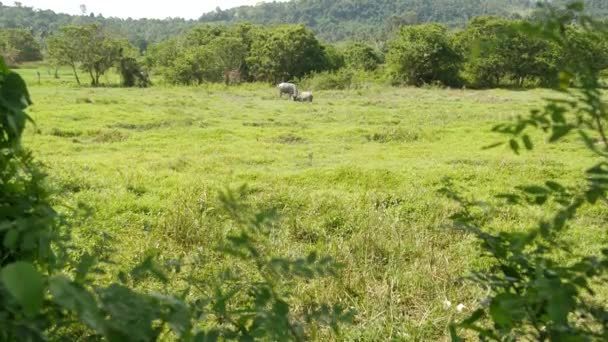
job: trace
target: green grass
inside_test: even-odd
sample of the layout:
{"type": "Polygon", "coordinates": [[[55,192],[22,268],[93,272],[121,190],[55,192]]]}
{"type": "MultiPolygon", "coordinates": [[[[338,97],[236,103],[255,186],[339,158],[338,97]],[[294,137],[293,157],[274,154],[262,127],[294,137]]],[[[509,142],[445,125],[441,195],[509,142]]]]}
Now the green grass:
{"type": "MultiPolygon", "coordinates": [[[[75,228],[76,241],[86,249],[101,245],[116,264],[110,276],[137,263],[150,249],[158,252],[164,261],[202,254],[209,260],[201,274],[213,274],[225,261],[213,250],[232,228],[218,208],[217,191],[247,183],[251,187],[254,206],[277,206],[282,220],[273,227],[272,242],[277,255],[301,255],[315,248],[345,264],[340,278],[299,284],[294,291],[303,303],[311,299],[340,302],[358,310],[355,326],[345,327],[341,340],[446,340],[449,320],[464,316],[483,298],[480,290],[458,280],[473,268],[485,265],[473,237],[451,229],[450,215],[457,206],[437,192],[449,177],[469,196],[496,203],[495,195],[512,190],[513,186],[553,179],[574,186],[594,158],[574,140],[553,147],[537,136],[535,151],[517,157],[502,147],[485,151],[482,147],[505,138],[490,132],[492,126],[540,106],[550,91],[471,91],[373,87],[354,91],[315,91],[315,104],[279,100],[274,89],[259,85],[190,87],[155,87],[147,89],[76,88],[63,70],[60,81],[45,76],[39,86],[32,77],[33,69],[23,69],[35,103],[30,112],[37,125],[26,134],[25,143],[46,166],[58,191],[57,204],[71,214],[82,202],[92,209],[90,216],[82,214],[75,228]],[[454,307],[461,302],[467,307],[464,313],[457,313],[454,307]],[[445,309],[445,299],[455,304],[445,309]]],[[[570,233],[580,244],[580,253],[595,251],[606,242],[605,226],[608,211],[602,208],[585,209],[575,223],[579,228],[570,233]]],[[[499,207],[488,226],[496,230],[524,230],[549,213],[536,208],[499,207]]],[[[605,298],[608,290],[601,288],[598,296],[605,298]]]]}

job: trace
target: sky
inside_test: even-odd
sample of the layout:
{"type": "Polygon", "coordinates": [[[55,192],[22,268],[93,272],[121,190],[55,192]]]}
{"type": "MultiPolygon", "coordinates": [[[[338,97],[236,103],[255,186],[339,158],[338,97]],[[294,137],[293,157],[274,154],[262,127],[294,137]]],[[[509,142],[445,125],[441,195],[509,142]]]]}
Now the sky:
{"type": "MultiPolygon", "coordinates": [[[[42,0],[19,0],[24,6],[33,7],[39,9],[49,9],[59,13],[80,14],[80,5],[85,4],[88,15],[91,11],[96,14],[102,14],[106,17],[135,18],[157,18],[161,19],[169,17],[180,17],[190,19],[197,19],[204,13],[212,11],[218,6],[222,9],[226,9],[242,5],[254,5],[262,0],[146,0],[42,0]]],[[[7,5],[12,5],[13,1],[2,1],[7,5]]]]}

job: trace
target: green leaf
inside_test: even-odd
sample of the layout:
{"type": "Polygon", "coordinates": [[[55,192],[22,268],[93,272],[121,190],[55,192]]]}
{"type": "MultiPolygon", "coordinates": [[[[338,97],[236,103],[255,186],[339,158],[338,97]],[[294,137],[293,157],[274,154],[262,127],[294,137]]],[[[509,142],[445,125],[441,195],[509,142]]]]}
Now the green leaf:
{"type": "Polygon", "coordinates": [[[549,139],[550,142],[555,142],[567,135],[573,128],[572,126],[553,126],[553,131],[551,136],[549,139]]]}
{"type": "Polygon", "coordinates": [[[572,285],[562,285],[562,287],[557,289],[553,289],[550,299],[548,297],[547,311],[552,320],[557,324],[563,325],[567,325],[570,312],[574,311],[576,304],[575,298],[576,294],[576,289],[574,289],[572,285]]]}
{"type": "Polygon", "coordinates": [[[76,271],[76,275],[75,277],[76,281],[84,281],[90,269],[95,265],[96,261],[94,257],[87,253],[85,253],[81,258],[81,259],[77,266],[76,271]]]}
{"type": "Polygon", "coordinates": [[[565,188],[560,184],[556,182],[552,181],[548,181],[545,183],[547,187],[554,191],[562,192],[565,191],[565,188]]]}
{"type": "Polygon", "coordinates": [[[104,319],[99,309],[96,301],[92,294],[87,291],[63,276],[58,276],[51,279],[49,286],[53,301],[64,308],[74,313],[86,324],[95,331],[101,334],[105,333],[105,324],[104,319]]]}
{"type": "Polygon", "coordinates": [[[525,316],[523,299],[513,294],[503,293],[493,298],[490,307],[490,314],[493,320],[498,326],[509,327],[517,323],[525,316]]]}
{"type": "Polygon", "coordinates": [[[14,250],[16,246],[19,235],[17,230],[15,229],[10,229],[6,234],[4,238],[3,244],[6,248],[10,250],[14,250]]]}
{"type": "Polygon", "coordinates": [[[13,110],[17,111],[21,111],[28,106],[32,104],[31,100],[25,81],[17,74],[12,72],[7,75],[3,85],[0,89],[0,93],[3,99],[11,106],[13,110]]]}
{"type": "Polygon", "coordinates": [[[467,327],[471,326],[484,317],[484,312],[482,309],[478,309],[470,315],[467,319],[463,320],[460,324],[462,326],[467,327]]]}
{"type": "Polygon", "coordinates": [[[451,323],[449,327],[450,337],[452,342],[463,342],[464,340],[458,336],[458,334],[456,330],[456,327],[452,324],[451,323]]]}
{"type": "Polygon", "coordinates": [[[522,140],[526,149],[528,150],[532,150],[534,147],[532,142],[529,136],[527,135],[523,135],[522,138],[522,140]]]}
{"type": "Polygon", "coordinates": [[[514,139],[512,139],[509,141],[510,147],[514,153],[519,154],[520,147],[518,142],[514,139]]]}
{"type": "Polygon", "coordinates": [[[8,291],[20,304],[28,316],[34,316],[40,311],[44,297],[44,279],[41,274],[37,271],[31,263],[25,262],[17,262],[4,267],[1,272],[0,277],[4,285],[8,291]]]}
{"type": "Polygon", "coordinates": [[[486,150],[495,148],[503,145],[505,143],[503,142],[496,142],[498,143],[493,143],[493,144],[482,147],[482,150],[486,150]]]}
{"type": "Polygon", "coordinates": [[[522,191],[526,192],[526,193],[534,195],[543,195],[548,193],[547,189],[544,188],[544,187],[532,185],[533,186],[527,186],[521,187],[522,191]]]}

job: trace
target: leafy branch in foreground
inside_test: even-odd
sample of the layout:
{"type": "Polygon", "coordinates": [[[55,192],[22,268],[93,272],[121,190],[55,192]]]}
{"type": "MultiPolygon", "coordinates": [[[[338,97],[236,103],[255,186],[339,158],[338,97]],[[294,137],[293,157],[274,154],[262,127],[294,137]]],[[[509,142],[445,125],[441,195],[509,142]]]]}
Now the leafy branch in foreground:
{"type": "MultiPolygon", "coordinates": [[[[219,249],[223,256],[231,256],[230,264],[215,281],[188,275],[185,280],[194,287],[197,298],[191,305],[199,322],[216,322],[200,333],[206,336],[220,336],[224,338],[252,340],[263,338],[280,341],[300,341],[309,339],[310,323],[316,323],[315,330],[324,325],[331,328],[335,333],[339,333],[339,325],[352,321],[352,312],[339,305],[310,305],[296,312],[291,304],[293,300],[291,290],[297,279],[311,280],[318,277],[337,276],[340,266],[327,257],[319,257],[315,251],[303,258],[292,259],[273,256],[269,239],[278,214],[274,208],[255,210],[247,204],[247,187],[243,186],[235,190],[228,190],[220,195],[220,201],[228,215],[238,228],[230,235],[219,249]]],[[[198,269],[200,265],[194,263],[194,269],[198,269]]]]}
{"type": "MultiPolygon", "coordinates": [[[[608,117],[597,70],[583,58],[576,63],[565,65],[560,70],[559,98],[548,100],[543,110],[532,111],[528,117],[520,117],[513,123],[496,126],[494,130],[510,136],[509,145],[518,154],[523,146],[530,151],[535,147],[528,131],[538,129],[549,134],[549,143],[558,143],[575,134],[579,136],[586,147],[598,157],[599,162],[588,169],[584,176],[587,184],[583,187],[566,187],[554,181],[547,181],[543,184],[519,187],[517,193],[498,196],[511,205],[540,206],[547,209],[557,207],[557,212],[525,232],[487,233],[483,228],[491,214],[486,205],[461,197],[450,183],[443,189],[444,193],[459,203],[462,209],[452,217],[457,227],[472,233],[480,240],[484,255],[493,260],[490,269],[476,272],[469,279],[490,291],[489,296],[471,316],[451,327],[452,338],[456,341],[461,339],[458,335],[461,329],[476,333],[481,340],[509,341],[522,340],[564,340],[583,341],[608,339],[608,312],[606,306],[594,300],[593,283],[607,280],[608,262],[608,248],[603,249],[599,255],[580,255],[579,246],[564,236],[572,227],[572,221],[583,207],[606,204],[608,188],[608,142],[605,129],[608,117]]],[[[582,5],[574,4],[562,11],[552,11],[539,23],[527,24],[519,29],[558,45],[573,55],[580,54],[567,38],[567,32],[572,29],[588,31],[605,40],[608,36],[607,26],[581,14],[582,5]]]]}

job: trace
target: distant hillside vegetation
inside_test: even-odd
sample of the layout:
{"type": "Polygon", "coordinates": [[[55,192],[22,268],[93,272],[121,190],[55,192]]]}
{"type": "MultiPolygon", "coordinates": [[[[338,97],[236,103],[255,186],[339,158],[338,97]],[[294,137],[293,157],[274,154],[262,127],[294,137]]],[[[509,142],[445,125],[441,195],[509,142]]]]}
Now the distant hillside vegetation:
{"type": "MultiPolygon", "coordinates": [[[[331,41],[339,41],[355,37],[364,38],[377,37],[399,25],[432,22],[444,23],[450,26],[462,26],[474,17],[482,15],[515,16],[524,16],[531,13],[536,8],[537,0],[296,0],[287,2],[262,3],[255,6],[243,6],[227,10],[219,10],[203,15],[199,21],[207,23],[225,23],[247,21],[259,24],[302,23],[313,29],[321,38],[331,41]]],[[[586,0],[586,6],[591,13],[602,15],[608,14],[608,0],[586,0]]],[[[567,2],[567,0],[543,0],[556,5],[567,2]]]]}
{"type": "MultiPolygon", "coordinates": [[[[130,19],[106,18],[98,13],[92,13],[82,16],[59,14],[49,10],[38,10],[18,4],[18,6],[7,6],[0,3],[0,28],[20,28],[30,30],[41,41],[62,26],[98,22],[107,28],[127,36],[132,43],[143,50],[150,44],[181,34],[195,26],[204,23],[212,23],[221,24],[247,21],[258,24],[274,24],[297,23],[304,24],[310,28],[322,39],[333,42],[352,39],[381,40],[398,25],[431,22],[440,22],[452,27],[462,26],[473,17],[489,14],[510,17],[524,16],[532,12],[536,5],[536,0],[295,0],[287,2],[270,2],[224,10],[218,9],[213,12],[202,15],[199,20],[186,20],[177,18],[163,19],[130,19]]],[[[590,13],[602,16],[608,16],[608,0],[585,0],[590,13]]],[[[568,0],[543,0],[557,5],[569,2],[568,0]]]]}

